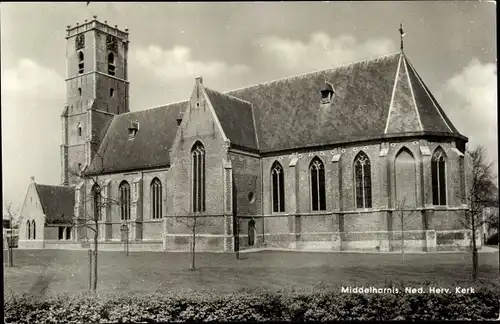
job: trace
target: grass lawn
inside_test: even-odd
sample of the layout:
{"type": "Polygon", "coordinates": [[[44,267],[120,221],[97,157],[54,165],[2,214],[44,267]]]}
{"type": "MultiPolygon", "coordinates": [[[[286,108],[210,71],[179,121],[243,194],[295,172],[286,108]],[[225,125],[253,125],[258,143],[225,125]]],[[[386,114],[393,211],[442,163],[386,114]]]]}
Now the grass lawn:
{"type": "MultiPolygon", "coordinates": [[[[107,292],[144,293],[160,292],[164,293],[181,292],[187,290],[214,290],[222,294],[247,289],[264,289],[273,291],[294,289],[312,291],[318,289],[325,290],[339,290],[343,286],[373,285],[382,288],[388,282],[395,284],[416,285],[428,282],[439,282],[442,286],[469,285],[472,265],[471,253],[406,254],[404,265],[399,254],[361,254],[282,252],[258,252],[241,254],[241,259],[237,261],[234,254],[216,253],[197,253],[196,258],[197,271],[188,271],[191,256],[187,253],[145,252],[131,252],[128,257],[122,252],[112,252],[104,251],[99,253],[99,271],[98,290],[107,292]]],[[[6,251],[4,251],[4,290],[6,295],[12,292],[26,292],[35,294],[50,295],[65,292],[87,291],[88,287],[88,278],[89,268],[87,251],[55,250],[14,250],[15,268],[5,267],[6,251]]],[[[480,272],[478,277],[483,281],[496,282],[498,277],[498,253],[479,253],[480,272]]]]}

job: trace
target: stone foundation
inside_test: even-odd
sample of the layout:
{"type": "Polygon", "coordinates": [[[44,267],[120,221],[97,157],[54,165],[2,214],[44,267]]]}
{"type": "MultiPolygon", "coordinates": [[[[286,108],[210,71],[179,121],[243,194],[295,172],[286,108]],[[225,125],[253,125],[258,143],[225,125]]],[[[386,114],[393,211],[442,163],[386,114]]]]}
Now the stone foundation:
{"type": "MultiPolygon", "coordinates": [[[[239,235],[239,251],[251,249],[289,249],[301,251],[311,251],[354,252],[358,251],[377,252],[394,252],[401,251],[402,245],[401,232],[395,231],[375,231],[371,232],[333,232],[311,233],[283,233],[256,235],[254,245],[248,246],[248,235],[239,235]]],[[[411,252],[422,251],[426,252],[441,251],[458,251],[470,249],[470,231],[459,230],[437,231],[432,230],[422,231],[408,231],[404,233],[404,250],[411,252]]],[[[163,240],[128,241],[128,251],[165,251],[190,252],[192,236],[188,234],[165,234],[163,240]]],[[[94,245],[91,241],[51,240],[40,241],[27,240],[19,240],[19,249],[88,249],[94,245]]],[[[227,250],[227,241],[236,241],[233,236],[209,234],[199,234],[196,238],[196,250],[200,252],[234,252],[227,250]]],[[[106,251],[124,251],[125,243],[117,240],[109,241],[99,241],[99,249],[106,251]]],[[[476,242],[479,250],[481,247],[481,238],[478,234],[476,242]]]]}

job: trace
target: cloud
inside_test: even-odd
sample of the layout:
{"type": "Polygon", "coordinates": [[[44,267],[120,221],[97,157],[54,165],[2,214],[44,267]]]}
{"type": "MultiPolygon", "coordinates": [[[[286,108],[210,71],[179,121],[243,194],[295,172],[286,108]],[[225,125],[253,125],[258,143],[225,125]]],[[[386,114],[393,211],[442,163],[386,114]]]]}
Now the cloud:
{"type": "Polygon", "coordinates": [[[136,50],[135,57],[140,65],[149,69],[160,78],[167,81],[171,80],[186,79],[190,79],[197,76],[212,77],[214,78],[223,75],[240,75],[248,72],[249,68],[244,65],[229,65],[222,61],[211,61],[207,62],[199,61],[193,59],[191,49],[183,46],[176,46],[170,49],[163,49],[156,45],[151,45],[146,48],[140,48],[136,50]]]}
{"type": "Polygon", "coordinates": [[[447,112],[454,124],[465,136],[469,137],[470,145],[475,146],[482,143],[488,151],[488,157],[495,162],[498,160],[498,149],[497,145],[498,141],[497,122],[497,72],[496,65],[492,63],[484,64],[474,57],[463,70],[446,81],[441,96],[449,100],[451,104],[451,108],[447,112]]]}
{"type": "Polygon", "coordinates": [[[19,208],[26,192],[29,182],[29,176],[34,175],[41,183],[58,184],[60,180],[60,160],[59,153],[61,141],[61,132],[60,115],[63,109],[65,98],[65,83],[63,78],[53,70],[43,66],[29,59],[24,58],[19,60],[14,66],[8,67],[2,66],[1,90],[2,116],[3,176],[4,200],[13,202],[14,208],[19,208]]]}
{"type": "Polygon", "coordinates": [[[42,96],[45,98],[50,98],[57,96],[64,95],[64,79],[53,70],[44,67],[29,59],[24,58],[19,61],[15,67],[6,70],[2,75],[2,92],[5,91],[9,94],[21,94],[24,96],[42,96]]]}
{"type": "Polygon", "coordinates": [[[303,72],[325,68],[369,58],[389,54],[395,51],[395,46],[391,40],[387,39],[372,39],[362,43],[358,43],[356,39],[349,35],[344,35],[334,38],[323,32],[316,32],[310,36],[307,42],[295,40],[286,39],[275,36],[266,37],[262,38],[257,42],[262,49],[262,53],[266,59],[271,61],[284,70],[296,72],[303,72]]]}

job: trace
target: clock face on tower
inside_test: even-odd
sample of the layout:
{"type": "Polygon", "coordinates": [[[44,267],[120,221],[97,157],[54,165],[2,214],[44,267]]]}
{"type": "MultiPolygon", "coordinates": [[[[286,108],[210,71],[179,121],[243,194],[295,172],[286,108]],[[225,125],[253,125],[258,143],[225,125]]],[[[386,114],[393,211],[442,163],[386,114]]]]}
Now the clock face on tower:
{"type": "Polygon", "coordinates": [[[76,50],[77,50],[81,49],[85,47],[85,38],[83,34],[80,34],[76,36],[75,41],[75,46],[76,50]]]}
{"type": "Polygon", "coordinates": [[[107,49],[110,51],[117,52],[117,41],[116,37],[115,37],[111,35],[107,35],[106,40],[107,49]]]}

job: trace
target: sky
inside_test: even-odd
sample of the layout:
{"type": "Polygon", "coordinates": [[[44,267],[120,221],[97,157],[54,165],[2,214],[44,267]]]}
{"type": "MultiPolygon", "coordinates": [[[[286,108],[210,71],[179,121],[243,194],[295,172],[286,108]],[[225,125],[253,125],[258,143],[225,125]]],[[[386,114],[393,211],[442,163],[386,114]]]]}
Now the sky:
{"type": "Polygon", "coordinates": [[[11,202],[16,209],[20,208],[32,175],[38,184],[60,184],[60,147],[62,136],[60,116],[65,104],[65,32],[67,24],[73,26],[97,15],[98,19],[121,29],[129,28],[129,53],[130,111],[136,111],[186,99],[190,96],[196,77],[202,75],[206,86],[221,92],[258,83],[393,53],[399,51],[399,24],[403,22],[405,53],[458,130],[469,138],[469,148],[481,144],[486,147],[489,159],[497,168],[498,148],[497,132],[496,8],[494,2],[438,2],[426,1],[404,2],[290,2],[144,3],[91,2],[87,7],[85,2],[57,3],[0,3],[1,33],[1,78],[2,174],[4,203],[11,202]]]}

